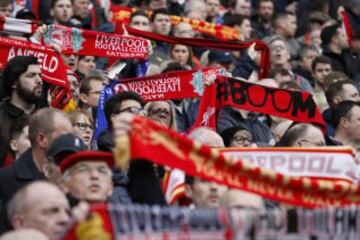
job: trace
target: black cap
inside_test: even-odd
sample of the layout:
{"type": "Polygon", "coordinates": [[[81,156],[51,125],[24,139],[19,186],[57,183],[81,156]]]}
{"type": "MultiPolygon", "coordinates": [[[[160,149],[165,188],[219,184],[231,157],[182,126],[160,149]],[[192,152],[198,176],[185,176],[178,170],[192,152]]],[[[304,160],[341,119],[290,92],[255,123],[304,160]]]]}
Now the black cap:
{"type": "Polygon", "coordinates": [[[231,53],[229,52],[222,51],[216,50],[210,50],[209,55],[208,53],[208,58],[209,62],[229,63],[231,63],[232,59],[231,57],[231,53]]]}
{"type": "Polygon", "coordinates": [[[33,12],[30,10],[26,8],[24,8],[20,10],[16,13],[15,18],[19,19],[36,20],[36,16],[35,16],[34,12],[33,12]]]}
{"type": "Polygon", "coordinates": [[[78,152],[87,150],[87,148],[83,141],[78,137],[72,134],[68,133],[60,136],[53,141],[50,147],[47,152],[47,157],[51,162],[52,160],[55,164],[59,165],[64,158],[69,155],[78,152]]]}
{"type": "Polygon", "coordinates": [[[236,132],[243,130],[245,130],[251,133],[251,132],[247,126],[243,124],[239,125],[227,128],[220,133],[220,135],[222,138],[224,142],[224,144],[227,148],[230,144],[230,143],[236,132]]]}

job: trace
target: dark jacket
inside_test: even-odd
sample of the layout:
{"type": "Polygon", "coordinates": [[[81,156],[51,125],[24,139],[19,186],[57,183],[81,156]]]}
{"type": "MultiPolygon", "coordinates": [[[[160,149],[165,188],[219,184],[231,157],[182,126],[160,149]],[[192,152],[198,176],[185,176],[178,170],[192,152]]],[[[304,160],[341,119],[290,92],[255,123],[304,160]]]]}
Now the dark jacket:
{"type": "Polygon", "coordinates": [[[108,152],[112,152],[113,146],[114,148],[114,143],[113,138],[109,130],[105,129],[105,130],[101,132],[98,138],[97,143],[98,150],[108,152]]]}
{"type": "Polygon", "coordinates": [[[248,79],[251,75],[254,70],[257,70],[257,67],[255,62],[251,59],[247,53],[243,52],[241,52],[241,56],[240,59],[233,61],[235,62],[235,66],[232,72],[232,75],[235,77],[240,77],[246,79],[248,79]]]}
{"type": "Polygon", "coordinates": [[[217,125],[217,131],[220,133],[226,129],[232,127],[240,125],[245,124],[251,132],[255,142],[270,143],[274,142],[274,138],[272,133],[269,127],[258,119],[261,115],[254,113],[249,112],[247,119],[242,116],[240,112],[228,106],[221,108],[218,116],[217,125]]]}
{"type": "Polygon", "coordinates": [[[335,132],[334,128],[332,124],[332,119],[331,114],[332,116],[332,112],[331,108],[329,108],[325,110],[322,114],[323,117],[326,124],[327,135],[332,137],[334,136],[334,132],[335,132]]]}
{"type": "Polygon", "coordinates": [[[330,50],[329,48],[325,47],[324,50],[323,55],[328,57],[330,58],[332,62],[332,66],[333,70],[342,72],[346,74],[348,76],[353,79],[357,74],[359,71],[359,60],[357,56],[352,54],[347,50],[345,50],[340,54],[335,53],[330,50]]]}
{"type": "Polygon", "coordinates": [[[9,229],[7,222],[6,214],[5,210],[8,203],[16,192],[21,188],[34,181],[39,180],[46,180],[45,176],[41,173],[35,164],[32,155],[31,148],[23,154],[18,158],[13,165],[6,168],[0,170],[0,198],[2,206],[1,212],[0,227],[0,234],[5,230],[9,229]]]}
{"type": "Polygon", "coordinates": [[[10,133],[10,128],[13,122],[17,119],[22,117],[27,114],[21,109],[10,103],[10,99],[6,98],[8,99],[6,99],[0,103],[0,157],[0,168],[3,164],[3,162],[6,155],[9,149],[10,133]]]}

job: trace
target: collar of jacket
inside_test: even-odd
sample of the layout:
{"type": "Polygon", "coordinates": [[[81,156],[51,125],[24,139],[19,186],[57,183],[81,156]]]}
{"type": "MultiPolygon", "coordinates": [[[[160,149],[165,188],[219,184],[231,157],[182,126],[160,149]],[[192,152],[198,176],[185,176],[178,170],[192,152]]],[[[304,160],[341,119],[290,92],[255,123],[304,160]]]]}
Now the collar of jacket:
{"type": "Polygon", "coordinates": [[[32,154],[31,148],[28,150],[20,156],[18,160],[16,160],[14,164],[15,172],[17,179],[34,180],[45,179],[45,177],[41,171],[40,173],[40,171],[35,164],[32,154]]]}

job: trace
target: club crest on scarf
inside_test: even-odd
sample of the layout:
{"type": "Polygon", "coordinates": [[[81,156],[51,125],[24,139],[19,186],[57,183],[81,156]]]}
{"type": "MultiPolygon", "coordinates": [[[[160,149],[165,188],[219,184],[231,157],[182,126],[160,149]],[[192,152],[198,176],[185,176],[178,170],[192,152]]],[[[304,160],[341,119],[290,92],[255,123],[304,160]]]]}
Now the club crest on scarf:
{"type": "Polygon", "coordinates": [[[201,127],[209,127],[210,125],[210,120],[211,116],[215,114],[215,107],[208,107],[205,113],[203,114],[201,123],[200,124],[201,127]]]}
{"type": "Polygon", "coordinates": [[[193,75],[193,79],[189,82],[192,84],[195,93],[199,94],[199,96],[202,96],[204,91],[205,84],[203,83],[208,82],[212,82],[216,80],[217,75],[225,75],[226,72],[224,68],[220,68],[216,70],[210,70],[206,72],[204,72],[201,70],[197,71],[192,74],[193,75]]]}
{"type": "Polygon", "coordinates": [[[204,83],[202,77],[203,79],[203,73],[202,71],[198,71],[192,74],[193,78],[191,82],[190,82],[192,85],[194,89],[194,92],[198,93],[201,97],[204,91],[204,83]]]}
{"type": "Polygon", "coordinates": [[[75,52],[78,52],[81,48],[82,50],[82,44],[84,41],[81,30],[74,28],[64,28],[60,26],[50,25],[49,25],[44,35],[44,40],[46,44],[49,44],[54,43],[58,45],[63,49],[71,49],[75,52]]]}

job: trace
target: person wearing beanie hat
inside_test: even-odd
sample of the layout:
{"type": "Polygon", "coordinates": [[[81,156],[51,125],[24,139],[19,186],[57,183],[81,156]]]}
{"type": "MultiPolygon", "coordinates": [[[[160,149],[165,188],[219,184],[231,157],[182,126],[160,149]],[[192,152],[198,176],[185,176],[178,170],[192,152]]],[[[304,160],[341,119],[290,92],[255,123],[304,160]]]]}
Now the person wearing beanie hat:
{"type": "Polygon", "coordinates": [[[112,169],[114,166],[114,158],[112,153],[92,151],[79,151],[79,152],[69,155],[62,160],[60,164],[60,168],[64,183],[64,191],[77,199],[92,203],[107,202],[113,191],[112,176],[112,169]]]}
{"type": "Polygon", "coordinates": [[[251,133],[247,127],[243,125],[239,125],[237,126],[231,127],[224,130],[220,133],[221,136],[224,141],[224,145],[227,147],[249,147],[254,143],[253,141],[253,137],[251,133]]]}

